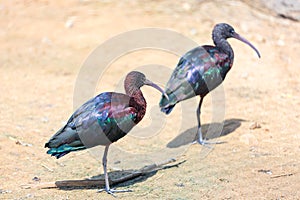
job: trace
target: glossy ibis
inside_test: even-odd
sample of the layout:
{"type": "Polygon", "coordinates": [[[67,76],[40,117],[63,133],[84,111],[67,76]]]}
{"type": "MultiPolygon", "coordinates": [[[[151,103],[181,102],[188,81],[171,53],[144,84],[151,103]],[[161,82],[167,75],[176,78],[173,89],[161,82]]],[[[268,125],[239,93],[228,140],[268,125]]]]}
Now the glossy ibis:
{"type": "Polygon", "coordinates": [[[102,161],[105,179],[105,189],[100,190],[114,195],[114,192],[125,192],[130,190],[115,190],[110,188],[108,179],[107,166],[107,157],[108,149],[111,143],[115,142],[126,135],[133,127],[141,121],[145,114],[146,110],[146,101],[140,89],[143,85],[148,85],[154,87],[164,94],[164,91],[159,86],[147,79],[144,74],[136,71],[131,71],[126,77],[124,83],[126,94],[111,92],[102,93],[93,98],[88,101],[75,111],[68,121],[44,146],[50,148],[47,153],[59,158],[73,151],[81,150],[93,147],[99,145],[105,146],[105,149],[102,161]]]}
{"type": "Polygon", "coordinates": [[[200,95],[200,99],[198,107],[196,112],[197,116],[198,126],[197,136],[198,136],[197,142],[202,145],[208,144],[214,142],[207,142],[202,136],[200,116],[202,102],[205,96],[212,90],[219,86],[225,78],[232,66],[234,58],[234,53],[230,45],[227,41],[228,38],[235,38],[247,44],[254,49],[259,58],[260,54],[256,48],[247,40],[235,32],[233,27],[225,23],[216,24],[211,35],[215,46],[206,45],[197,47],[189,51],[181,57],[166,86],[165,91],[169,98],[162,96],[160,103],[161,110],[168,115],[178,102],[200,95]]]}

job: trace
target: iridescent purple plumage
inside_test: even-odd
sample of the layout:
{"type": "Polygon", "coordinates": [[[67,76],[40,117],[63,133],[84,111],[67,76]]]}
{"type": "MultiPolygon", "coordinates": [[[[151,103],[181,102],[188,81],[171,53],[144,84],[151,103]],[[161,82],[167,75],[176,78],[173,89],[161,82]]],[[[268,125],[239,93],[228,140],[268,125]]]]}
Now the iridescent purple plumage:
{"type": "Polygon", "coordinates": [[[162,89],[152,82],[146,79],[145,75],[139,72],[134,71],[127,74],[124,84],[126,94],[111,92],[102,93],[88,101],[75,111],[64,127],[59,130],[44,146],[50,148],[47,153],[58,158],[62,157],[70,152],[93,147],[99,145],[104,145],[105,149],[102,162],[103,164],[105,179],[105,188],[104,190],[111,194],[115,192],[124,192],[124,190],[114,190],[109,187],[108,176],[106,166],[108,149],[110,144],[125,136],[133,127],[141,121],[145,114],[146,110],[146,102],[140,89],[144,85],[148,85],[153,87],[164,93],[162,89]]]}
{"type": "Polygon", "coordinates": [[[247,40],[236,33],[230,25],[224,23],[220,23],[215,26],[213,30],[212,36],[215,46],[206,45],[197,47],[189,51],[180,59],[169,80],[165,88],[165,91],[168,96],[168,99],[163,96],[160,102],[161,111],[167,114],[171,112],[175,105],[181,101],[191,98],[195,96],[200,96],[200,102],[197,110],[198,132],[198,143],[203,145],[209,143],[203,139],[202,135],[200,117],[200,112],[203,99],[207,94],[222,83],[232,66],[234,57],[234,53],[230,45],[227,41],[228,38],[235,38],[247,44],[254,49],[259,58],[260,56],[258,50],[247,40]]]}

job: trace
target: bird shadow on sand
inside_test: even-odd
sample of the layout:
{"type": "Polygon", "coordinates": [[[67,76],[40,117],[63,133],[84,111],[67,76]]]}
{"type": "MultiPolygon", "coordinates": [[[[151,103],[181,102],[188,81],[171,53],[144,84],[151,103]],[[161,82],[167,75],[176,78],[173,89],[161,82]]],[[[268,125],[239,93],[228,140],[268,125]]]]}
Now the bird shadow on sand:
{"type": "MultiPolygon", "coordinates": [[[[108,174],[110,181],[110,185],[112,188],[117,187],[128,187],[137,183],[145,181],[149,178],[153,176],[160,170],[165,170],[171,168],[177,167],[186,161],[185,160],[174,164],[173,162],[177,162],[173,158],[165,162],[158,165],[154,164],[144,167],[140,169],[132,170],[118,170],[110,172],[108,174]]],[[[64,190],[68,190],[89,189],[101,189],[105,187],[104,174],[93,176],[87,179],[75,180],[70,180],[56,181],[55,184],[57,188],[64,190]]]]}
{"type": "MultiPolygon", "coordinates": [[[[226,120],[222,123],[217,123],[203,124],[201,128],[202,128],[203,137],[209,140],[221,137],[229,134],[233,132],[239,127],[241,126],[241,122],[242,122],[246,121],[242,119],[238,119],[232,118],[234,119],[228,119],[226,120]]],[[[190,144],[197,139],[197,132],[198,126],[188,129],[180,134],[167,144],[168,149],[169,148],[177,148],[184,145],[190,144]]]]}

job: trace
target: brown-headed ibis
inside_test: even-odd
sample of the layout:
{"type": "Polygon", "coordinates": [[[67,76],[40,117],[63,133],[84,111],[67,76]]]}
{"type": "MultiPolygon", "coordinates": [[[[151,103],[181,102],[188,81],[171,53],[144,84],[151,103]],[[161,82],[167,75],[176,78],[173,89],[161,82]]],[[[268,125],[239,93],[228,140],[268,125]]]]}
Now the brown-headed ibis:
{"type": "Polygon", "coordinates": [[[152,86],[164,94],[164,92],[158,85],[147,79],[144,74],[136,71],[132,71],[125,77],[124,85],[126,94],[111,92],[104,92],[89,100],[75,111],[68,121],[44,146],[50,148],[47,153],[59,158],[71,152],[85,149],[100,145],[105,146],[102,162],[104,171],[105,181],[105,189],[99,190],[114,195],[115,192],[126,192],[131,190],[119,190],[111,189],[109,183],[107,169],[107,157],[108,149],[111,143],[115,142],[126,135],[131,129],[143,119],[146,111],[146,101],[140,88],[145,85],[152,86]]]}
{"type": "Polygon", "coordinates": [[[160,103],[161,111],[167,114],[169,114],[177,103],[195,96],[200,96],[199,104],[196,112],[198,125],[197,138],[198,136],[197,142],[202,145],[211,144],[220,142],[209,142],[204,139],[202,134],[200,116],[202,103],[204,98],[210,91],[214,89],[222,83],[233,64],[234,57],[234,53],[230,45],[227,41],[228,38],[235,38],[249,45],[257,54],[260,59],[260,53],[250,42],[235,32],[233,27],[225,23],[220,23],[214,26],[212,33],[212,38],[215,46],[206,45],[197,47],[189,51],[181,57],[166,86],[165,91],[168,97],[162,96],[160,103]]]}

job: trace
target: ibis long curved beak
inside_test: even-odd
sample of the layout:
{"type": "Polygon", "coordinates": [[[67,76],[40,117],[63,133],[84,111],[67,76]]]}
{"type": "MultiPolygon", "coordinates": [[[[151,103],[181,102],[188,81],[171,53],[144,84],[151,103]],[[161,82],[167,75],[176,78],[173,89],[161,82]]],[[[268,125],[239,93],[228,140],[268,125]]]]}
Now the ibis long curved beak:
{"type": "Polygon", "coordinates": [[[259,52],[254,45],[251,44],[248,40],[236,33],[234,33],[232,37],[241,41],[245,43],[251,47],[257,54],[260,59],[261,57],[261,56],[259,52]]]}
{"type": "Polygon", "coordinates": [[[151,81],[147,79],[146,79],[144,83],[144,84],[152,87],[158,90],[165,96],[168,101],[169,99],[169,97],[168,96],[163,89],[156,84],[151,81]]]}

